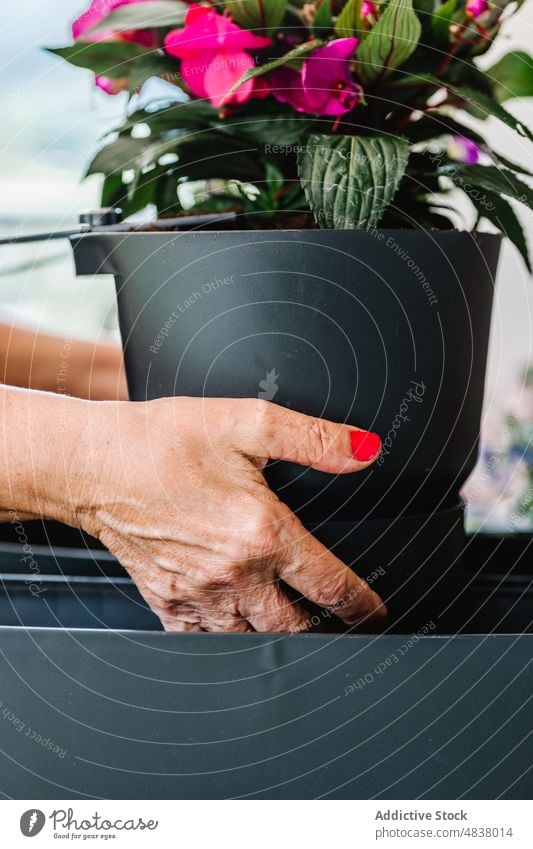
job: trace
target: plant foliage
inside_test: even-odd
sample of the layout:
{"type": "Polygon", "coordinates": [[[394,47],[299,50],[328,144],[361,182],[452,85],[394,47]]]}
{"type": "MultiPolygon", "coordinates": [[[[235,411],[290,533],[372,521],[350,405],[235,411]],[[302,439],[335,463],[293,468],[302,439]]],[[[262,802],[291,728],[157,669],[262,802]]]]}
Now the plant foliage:
{"type": "Polygon", "coordinates": [[[517,203],[530,207],[533,201],[526,162],[533,133],[507,106],[512,99],[533,96],[533,61],[525,51],[510,51],[483,72],[478,59],[498,36],[502,20],[520,6],[503,0],[298,0],[204,0],[194,3],[171,0],[112,0],[93,4],[73,25],[73,43],[51,51],[73,65],[90,70],[102,90],[128,99],[127,115],[121,126],[104,139],[87,172],[103,174],[103,202],[122,206],[129,215],[152,203],[162,215],[192,208],[199,211],[233,209],[243,215],[243,226],[267,226],[282,212],[303,214],[324,228],[367,228],[379,226],[453,227],[458,193],[469,199],[477,217],[509,235],[529,266],[527,243],[515,209],[517,203]],[[502,122],[524,145],[523,163],[513,163],[491,147],[492,121],[502,122]],[[153,100],[138,99],[148,80],[160,80],[153,100]]]}

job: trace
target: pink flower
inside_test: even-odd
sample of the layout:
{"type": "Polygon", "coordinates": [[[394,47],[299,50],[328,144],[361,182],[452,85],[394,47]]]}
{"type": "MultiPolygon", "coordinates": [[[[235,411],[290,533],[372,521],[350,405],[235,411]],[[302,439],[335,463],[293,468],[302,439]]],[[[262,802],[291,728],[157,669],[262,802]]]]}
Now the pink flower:
{"type": "Polygon", "coordinates": [[[245,83],[234,93],[228,97],[228,92],[247,70],[255,66],[254,60],[246,51],[250,49],[261,49],[271,45],[271,40],[242,29],[225,16],[219,14],[210,8],[193,3],[188,9],[185,19],[185,28],[171,31],[166,37],[165,48],[170,55],[181,59],[181,74],[190,91],[197,97],[208,99],[214,107],[218,108],[232,102],[243,103],[258,93],[264,96],[264,84],[258,85],[252,80],[245,83]]]}
{"type": "Polygon", "coordinates": [[[467,16],[476,19],[482,15],[489,10],[490,6],[488,0],[467,0],[465,8],[467,16]]]}
{"type": "MultiPolygon", "coordinates": [[[[148,29],[125,31],[115,31],[111,29],[95,34],[89,31],[96,26],[114,10],[122,6],[137,2],[144,2],[148,0],[93,0],[90,6],[72,25],[72,32],[74,40],[95,41],[109,40],[116,41],[131,41],[149,47],[155,47],[157,42],[155,33],[148,29]]],[[[115,78],[99,75],[95,77],[95,84],[108,94],[114,95],[128,88],[128,77],[115,78]]]]}
{"type": "Polygon", "coordinates": [[[95,76],[95,82],[98,87],[107,94],[111,95],[115,95],[128,89],[129,85],[129,77],[113,78],[101,75],[95,76]]]}
{"type": "Polygon", "coordinates": [[[298,111],[314,114],[336,116],[346,113],[355,107],[362,91],[361,87],[353,81],[350,69],[350,61],[358,43],[357,38],[345,38],[335,40],[317,50],[304,61],[301,72],[287,67],[274,72],[270,77],[272,92],[277,100],[288,103],[298,111]]]}
{"type": "Polygon", "coordinates": [[[148,2],[148,0],[92,0],[91,6],[72,24],[72,33],[75,40],[81,39],[87,41],[114,40],[123,40],[132,41],[150,47],[155,46],[155,36],[151,31],[146,29],[116,32],[111,29],[93,35],[90,31],[108,16],[111,12],[120,7],[134,3],[148,2]]]}
{"type": "Polygon", "coordinates": [[[480,149],[477,144],[470,139],[457,135],[452,137],[451,141],[447,149],[448,156],[457,161],[468,164],[477,164],[480,157],[480,149]]]}
{"type": "Polygon", "coordinates": [[[360,8],[360,15],[362,19],[373,18],[377,18],[377,8],[375,3],[371,0],[362,0],[360,8]]]}

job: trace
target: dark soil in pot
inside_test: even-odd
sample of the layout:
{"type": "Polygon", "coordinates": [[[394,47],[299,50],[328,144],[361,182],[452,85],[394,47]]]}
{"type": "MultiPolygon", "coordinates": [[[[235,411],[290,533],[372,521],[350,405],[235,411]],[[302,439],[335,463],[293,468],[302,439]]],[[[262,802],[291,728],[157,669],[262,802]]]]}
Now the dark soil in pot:
{"type": "MultiPolygon", "coordinates": [[[[499,235],[415,230],[337,231],[293,230],[95,233],[72,239],[78,273],[112,273],[116,278],[119,313],[131,399],[141,400],[175,394],[214,397],[263,397],[296,410],[378,431],[384,443],[383,455],[369,470],[356,475],[332,476],[279,461],[266,470],[273,489],[326,541],[344,524],[342,558],[351,565],[367,547],[369,573],[381,559],[368,544],[368,521],[379,521],[389,564],[377,590],[386,596],[395,593],[394,616],[407,612],[408,600],[422,597],[435,578],[460,561],[461,533],[435,530],[433,547],[426,527],[423,545],[413,527],[413,516],[424,516],[442,530],[442,512],[457,510],[458,494],[476,459],[494,280],[501,239],[499,235]],[[411,578],[408,594],[398,595],[397,577],[407,567],[411,578]],[[391,553],[405,548],[406,534],[413,534],[408,556],[394,558],[391,553]]],[[[453,593],[457,575],[445,585],[453,593]]]]}

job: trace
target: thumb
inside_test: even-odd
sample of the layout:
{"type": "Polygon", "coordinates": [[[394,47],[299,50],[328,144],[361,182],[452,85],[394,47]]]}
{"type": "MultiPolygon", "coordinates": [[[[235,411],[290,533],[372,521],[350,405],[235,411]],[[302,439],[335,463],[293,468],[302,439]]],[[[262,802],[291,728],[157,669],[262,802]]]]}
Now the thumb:
{"type": "Polygon", "coordinates": [[[243,416],[235,434],[237,447],[248,455],[273,460],[284,460],[311,467],[318,470],[331,473],[352,473],[365,468],[378,457],[381,450],[381,440],[377,434],[348,425],[336,423],[292,411],[270,402],[255,400],[251,404],[250,415],[243,416]]]}

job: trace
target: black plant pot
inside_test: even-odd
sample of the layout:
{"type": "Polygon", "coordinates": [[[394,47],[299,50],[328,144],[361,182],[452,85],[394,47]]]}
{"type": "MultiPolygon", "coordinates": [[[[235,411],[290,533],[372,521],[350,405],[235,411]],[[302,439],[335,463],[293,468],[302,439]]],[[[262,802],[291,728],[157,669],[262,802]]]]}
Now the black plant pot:
{"type": "Polygon", "coordinates": [[[383,455],[369,470],[356,475],[332,476],[283,462],[273,463],[267,471],[269,482],[283,500],[350,564],[367,551],[366,573],[372,573],[376,564],[388,566],[375,587],[389,599],[394,617],[405,614],[411,603],[425,597],[425,614],[447,595],[432,596],[432,585],[446,583],[448,593],[454,593],[456,573],[445,582],[436,580],[459,562],[462,542],[459,493],[476,460],[494,280],[501,240],[499,235],[411,230],[353,231],[228,231],[93,233],[72,239],[78,273],[114,274],[130,396],[135,401],[171,395],[218,397],[263,397],[296,410],[378,431],[384,442],[383,455]],[[399,592],[398,579],[409,565],[409,593],[399,592]]]}

